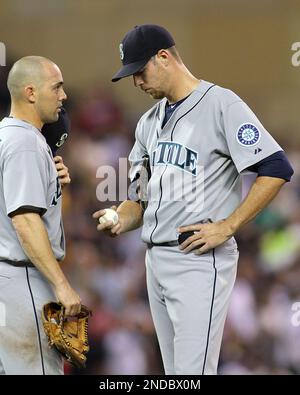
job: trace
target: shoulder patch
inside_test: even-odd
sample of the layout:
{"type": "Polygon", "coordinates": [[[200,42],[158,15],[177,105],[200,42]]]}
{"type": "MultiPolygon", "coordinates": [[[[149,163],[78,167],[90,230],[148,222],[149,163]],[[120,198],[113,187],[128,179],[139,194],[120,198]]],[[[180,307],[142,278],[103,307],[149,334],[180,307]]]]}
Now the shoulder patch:
{"type": "Polygon", "coordinates": [[[252,146],[258,143],[260,139],[261,135],[259,130],[254,124],[248,123],[244,123],[238,128],[237,135],[236,135],[238,143],[243,146],[252,146]]]}

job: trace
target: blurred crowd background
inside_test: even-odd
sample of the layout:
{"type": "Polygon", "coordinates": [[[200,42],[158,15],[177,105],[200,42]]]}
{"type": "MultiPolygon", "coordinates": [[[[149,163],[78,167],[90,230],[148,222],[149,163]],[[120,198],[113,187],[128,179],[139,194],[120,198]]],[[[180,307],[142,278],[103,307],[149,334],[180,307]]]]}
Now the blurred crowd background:
{"type": "MultiPolygon", "coordinates": [[[[130,79],[114,84],[110,83],[111,76],[120,67],[118,44],[124,34],[136,24],[155,23],[163,25],[173,33],[178,48],[186,64],[196,76],[232,89],[248,103],[266,127],[287,152],[296,173],[269,207],[236,235],[240,252],[239,267],[225,328],[219,367],[219,374],[300,374],[300,314],[296,314],[300,306],[300,144],[299,130],[300,68],[292,65],[292,43],[300,41],[300,2],[291,0],[184,0],[147,1],[127,0],[0,0],[0,41],[6,45],[6,66],[0,67],[0,117],[9,114],[9,98],[6,86],[7,74],[13,62],[20,57],[33,54],[47,56],[61,66],[68,96],[66,106],[72,121],[72,133],[60,152],[71,173],[72,184],[63,191],[64,221],[67,240],[67,258],[62,265],[72,284],[80,293],[84,303],[94,311],[90,324],[91,349],[86,370],[78,371],[66,365],[66,374],[163,374],[161,359],[147,300],[144,261],[145,247],[140,239],[140,230],[114,239],[98,233],[91,214],[98,209],[120,203],[119,188],[113,201],[98,201],[96,191],[102,181],[97,171],[105,166],[115,169],[117,186],[120,172],[124,171],[124,161],[120,164],[120,158],[126,158],[134,141],[135,125],[142,113],[154,103],[134,88],[130,79]]],[[[244,176],[244,194],[253,180],[252,176],[244,176]]]]}

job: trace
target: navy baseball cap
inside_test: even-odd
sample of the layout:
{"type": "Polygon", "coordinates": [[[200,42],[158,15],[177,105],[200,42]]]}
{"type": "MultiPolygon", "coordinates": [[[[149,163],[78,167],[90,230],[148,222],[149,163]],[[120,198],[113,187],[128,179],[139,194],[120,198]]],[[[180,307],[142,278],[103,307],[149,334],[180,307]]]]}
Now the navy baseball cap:
{"type": "Polygon", "coordinates": [[[119,47],[121,60],[122,60],[123,66],[112,78],[112,82],[116,82],[122,78],[129,76],[137,72],[143,68],[151,58],[153,56],[161,49],[167,49],[175,45],[174,39],[166,29],[158,25],[144,24],[145,25],[136,26],[126,34],[119,47]]]}
{"type": "Polygon", "coordinates": [[[61,106],[61,110],[59,113],[59,117],[57,121],[53,123],[48,124],[44,124],[41,131],[45,138],[48,144],[51,149],[53,156],[55,156],[58,149],[64,144],[70,133],[71,128],[71,124],[70,119],[65,109],[61,106]]]}

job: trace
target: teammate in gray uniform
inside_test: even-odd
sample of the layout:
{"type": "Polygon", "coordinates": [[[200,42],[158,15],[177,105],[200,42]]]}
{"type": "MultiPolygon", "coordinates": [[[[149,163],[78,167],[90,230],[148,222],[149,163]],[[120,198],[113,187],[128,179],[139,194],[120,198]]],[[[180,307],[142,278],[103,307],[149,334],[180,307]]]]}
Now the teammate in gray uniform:
{"type": "MultiPolygon", "coordinates": [[[[131,164],[130,179],[136,179],[145,155],[150,156],[151,176],[148,186],[148,205],[145,212],[136,201],[127,200],[118,207],[119,222],[114,226],[109,222],[96,226],[99,231],[105,230],[108,234],[115,236],[143,225],[142,240],[147,243],[146,262],[147,286],[151,310],[161,350],[165,374],[216,374],[224,324],[231,292],[235,281],[238,257],[238,249],[233,236],[239,228],[257,215],[274,197],[284,183],[290,179],[293,171],[282,149],[270,135],[247,105],[232,91],[194,77],[182,62],[172,37],[164,28],[154,25],[141,25],[134,28],[124,38],[120,46],[120,50],[123,67],[112,79],[113,82],[133,74],[134,85],[160,101],[141,117],[136,129],[136,140],[129,157],[131,164]],[[241,173],[247,169],[256,172],[258,176],[244,201],[241,201],[241,173]]],[[[94,218],[102,216],[105,212],[101,210],[93,214],[94,218]]]]}
{"type": "Polygon", "coordinates": [[[11,97],[11,115],[0,122],[0,165],[1,171],[0,190],[0,298],[2,317],[0,329],[0,374],[63,374],[63,362],[60,355],[54,349],[50,349],[41,324],[41,310],[44,303],[53,300],[59,300],[65,307],[66,315],[75,315],[80,311],[81,303],[80,298],[72,288],[61,270],[59,263],[65,257],[65,243],[61,215],[61,179],[64,184],[69,182],[68,172],[61,159],[56,166],[51,151],[41,131],[43,124],[57,121],[62,103],[66,99],[61,72],[53,62],[43,57],[31,56],[22,58],[15,63],[10,71],[7,82],[11,97]]]}

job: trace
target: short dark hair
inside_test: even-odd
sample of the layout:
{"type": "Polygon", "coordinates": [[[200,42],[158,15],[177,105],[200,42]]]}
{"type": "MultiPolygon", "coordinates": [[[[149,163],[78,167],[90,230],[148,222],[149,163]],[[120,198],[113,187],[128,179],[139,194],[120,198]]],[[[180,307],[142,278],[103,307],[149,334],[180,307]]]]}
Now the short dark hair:
{"type": "MultiPolygon", "coordinates": [[[[173,46],[166,49],[166,50],[170,52],[171,54],[175,59],[178,63],[182,64],[183,62],[180,56],[178,51],[175,46],[173,46]]],[[[155,64],[155,60],[156,54],[152,56],[150,60],[152,60],[155,64]]]]}
{"type": "Polygon", "coordinates": [[[173,47],[168,48],[168,50],[178,63],[183,63],[183,62],[177,49],[175,46],[171,46],[173,47]]]}

